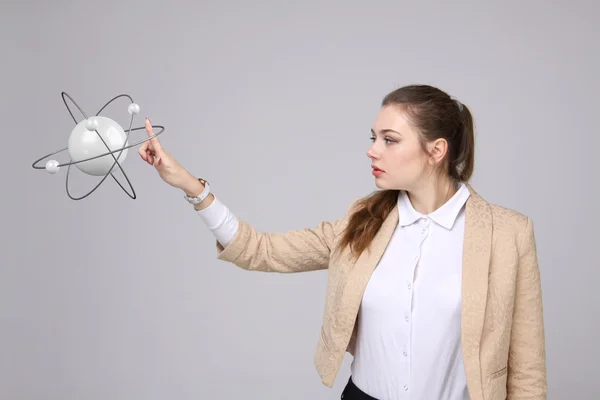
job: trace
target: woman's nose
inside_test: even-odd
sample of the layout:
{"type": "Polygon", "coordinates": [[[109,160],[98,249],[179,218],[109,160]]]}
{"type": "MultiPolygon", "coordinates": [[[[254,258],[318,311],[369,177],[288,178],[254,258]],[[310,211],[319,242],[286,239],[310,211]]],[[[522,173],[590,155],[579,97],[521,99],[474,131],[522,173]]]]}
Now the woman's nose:
{"type": "Polygon", "coordinates": [[[373,147],[371,147],[367,150],[366,154],[368,158],[373,159],[377,159],[378,157],[374,151],[373,147]]]}

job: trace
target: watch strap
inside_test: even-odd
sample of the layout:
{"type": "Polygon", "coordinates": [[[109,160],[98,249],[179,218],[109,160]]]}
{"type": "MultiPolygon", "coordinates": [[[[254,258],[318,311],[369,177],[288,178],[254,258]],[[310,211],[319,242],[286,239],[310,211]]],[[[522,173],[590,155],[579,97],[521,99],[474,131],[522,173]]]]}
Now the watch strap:
{"type": "Polygon", "coordinates": [[[204,200],[210,194],[211,190],[210,185],[208,181],[202,178],[198,178],[199,182],[203,184],[204,188],[203,192],[197,196],[192,196],[184,195],[184,199],[190,203],[195,205],[198,204],[204,200]]]}

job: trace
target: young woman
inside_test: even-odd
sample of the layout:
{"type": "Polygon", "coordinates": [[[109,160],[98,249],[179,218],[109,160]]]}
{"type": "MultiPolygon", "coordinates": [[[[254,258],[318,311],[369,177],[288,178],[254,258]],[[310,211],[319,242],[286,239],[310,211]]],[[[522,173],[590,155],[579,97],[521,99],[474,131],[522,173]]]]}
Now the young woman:
{"type": "MultiPolygon", "coordinates": [[[[315,357],[315,364],[324,384],[332,387],[346,351],[353,355],[350,377],[341,396],[345,399],[400,399],[455,400],[546,399],[545,341],[540,280],[533,226],[530,218],[518,212],[486,202],[469,184],[474,164],[474,137],[472,116],[468,108],[439,89],[425,85],[411,85],[393,91],[385,97],[372,129],[372,145],[367,152],[379,190],[353,203],[342,219],[320,223],[317,227],[278,233],[261,233],[235,215],[210,192],[210,184],[186,171],[153,137],[139,148],[140,157],[154,167],[165,182],[182,190],[215,236],[217,257],[248,270],[287,273],[328,269],[327,293],[322,326],[315,357]]],[[[154,134],[148,119],[145,126],[149,135],[154,134]]]]}

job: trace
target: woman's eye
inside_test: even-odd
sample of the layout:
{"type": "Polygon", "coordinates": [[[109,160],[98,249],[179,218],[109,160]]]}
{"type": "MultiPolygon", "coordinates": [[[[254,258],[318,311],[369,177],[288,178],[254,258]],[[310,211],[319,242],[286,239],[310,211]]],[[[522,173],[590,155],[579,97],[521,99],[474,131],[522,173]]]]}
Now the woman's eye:
{"type": "MultiPolygon", "coordinates": [[[[396,141],[392,139],[388,138],[384,138],[384,140],[386,143],[387,144],[395,143],[396,141]]],[[[376,137],[372,136],[370,138],[371,142],[374,142],[376,139],[376,137]]]]}

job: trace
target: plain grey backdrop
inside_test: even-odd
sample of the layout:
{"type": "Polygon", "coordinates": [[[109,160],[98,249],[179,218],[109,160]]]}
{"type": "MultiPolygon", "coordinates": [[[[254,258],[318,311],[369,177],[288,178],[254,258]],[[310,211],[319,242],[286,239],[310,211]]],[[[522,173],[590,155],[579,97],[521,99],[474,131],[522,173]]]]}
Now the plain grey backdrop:
{"type": "MultiPolygon", "coordinates": [[[[0,287],[0,399],[337,399],[347,380],[351,358],[347,355],[332,390],[322,385],[312,363],[324,305],[326,271],[289,275],[247,272],[217,260],[214,239],[179,191],[169,186],[131,149],[123,165],[139,198],[132,200],[110,179],[84,201],[70,201],[65,192],[66,168],[53,175],[30,167],[35,159],[66,146],[73,124],[59,94],[66,91],[91,115],[113,96],[128,92],[142,108],[134,126],[142,126],[144,116],[166,127],[160,141],[193,174],[209,179],[216,194],[234,213],[260,230],[274,232],[311,226],[342,216],[351,201],[376,189],[366,155],[371,127],[384,94],[404,84],[425,83],[440,87],[470,106],[476,121],[476,170],[471,184],[486,200],[523,212],[534,219],[543,284],[550,399],[599,399],[599,278],[599,136],[600,6],[594,1],[461,2],[263,1],[144,1],[2,1],[0,10],[2,155],[0,287]]],[[[99,180],[72,168],[70,183],[74,195],[85,194],[99,180]]],[[[126,125],[129,117],[126,101],[117,101],[104,114],[126,125]]],[[[146,132],[138,130],[130,139],[142,139],[146,132]]],[[[69,161],[66,151],[57,160],[69,161]]]]}

